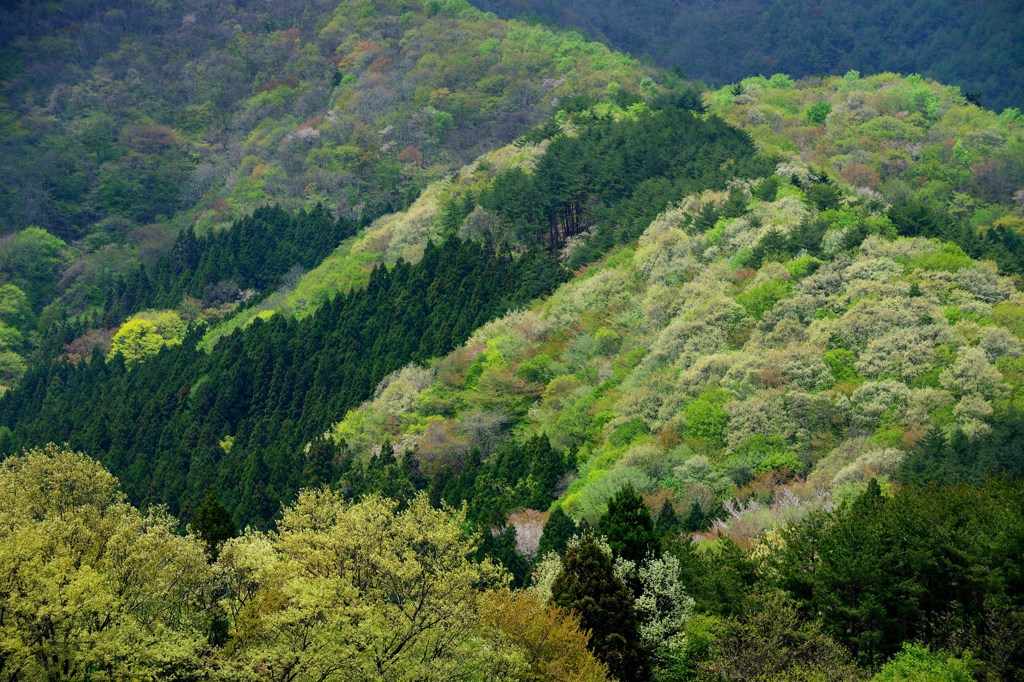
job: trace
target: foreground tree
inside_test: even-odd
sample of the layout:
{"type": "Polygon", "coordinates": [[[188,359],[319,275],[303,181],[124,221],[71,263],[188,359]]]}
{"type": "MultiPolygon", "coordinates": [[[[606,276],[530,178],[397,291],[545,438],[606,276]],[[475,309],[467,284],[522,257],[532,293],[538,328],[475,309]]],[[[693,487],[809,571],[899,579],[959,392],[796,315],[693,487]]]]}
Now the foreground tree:
{"type": "Polygon", "coordinates": [[[464,533],[465,514],[432,508],[425,494],[415,498],[400,512],[395,501],[372,497],[349,504],[336,492],[325,489],[302,491],[294,505],[285,511],[276,533],[249,532],[224,544],[219,560],[227,596],[222,601],[232,627],[226,649],[227,667],[275,679],[358,680],[443,679],[453,677],[465,665],[478,665],[464,649],[480,619],[479,600],[482,590],[505,582],[505,574],[489,561],[471,561],[478,542],[464,533]]]}
{"type": "Polygon", "coordinates": [[[739,616],[726,619],[721,623],[712,659],[704,665],[705,671],[718,680],[800,680],[830,682],[844,682],[858,679],[858,674],[847,650],[826,634],[818,621],[802,621],[794,603],[780,590],[767,590],[748,597],[739,616]]]}
{"type": "Polygon", "coordinates": [[[648,678],[645,660],[641,650],[637,623],[633,611],[633,598],[626,586],[614,574],[611,557],[592,539],[587,539],[567,549],[561,572],[552,584],[552,599],[558,606],[579,614],[582,626],[592,630],[591,648],[600,660],[606,663],[614,676],[622,680],[643,680],[648,678]]]}
{"type": "Polygon", "coordinates": [[[515,679],[526,681],[604,682],[610,679],[607,666],[599,661],[588,648],[589,632],[581,627],[579,616],[551,604],[545,606],[538,595],[531,591],[496,590],[482,597],[482,632],[492,647],[503,652],[507,668],[515,679]]]}
{"type": "Polygon", "coordinates": [[[208,616],[204,606],[212,575],[201,539],[176,533],[177,522],[160,507],[144,515],[126,502],[115,478],[87,456],[51,445],[6,460],[0,468],[0,678],[7,680],[150,679],[170,674],[185,677],[202,671],[208,616]]]}

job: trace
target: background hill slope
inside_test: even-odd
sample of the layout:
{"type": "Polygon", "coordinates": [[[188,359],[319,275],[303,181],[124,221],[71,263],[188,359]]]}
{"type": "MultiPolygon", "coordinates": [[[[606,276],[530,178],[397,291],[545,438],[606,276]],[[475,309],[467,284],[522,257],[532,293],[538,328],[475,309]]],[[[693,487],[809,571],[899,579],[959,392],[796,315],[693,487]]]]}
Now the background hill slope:
{"type": "Polygon", "coordinates": [[[972,3],[938,0],[908,3],[889,0],[827,2],[672,0],[573,2],[562,0],[477,0],[476,5],[504,16],[531,17],[560,26],[577,28],[633,55],[647,55],[661,66],[680,69],[688,76],[719,84],[758,74],[787,73],[796,77],[845,73],[852,68],[867,74],[885,72],[920,73],[974,94],[985,106],[997,110],[1024,105],[1022,71],[1024,59],[1018,40],[1024,29],[1024,4],[1019,0],[988,0],[972,3]]]}

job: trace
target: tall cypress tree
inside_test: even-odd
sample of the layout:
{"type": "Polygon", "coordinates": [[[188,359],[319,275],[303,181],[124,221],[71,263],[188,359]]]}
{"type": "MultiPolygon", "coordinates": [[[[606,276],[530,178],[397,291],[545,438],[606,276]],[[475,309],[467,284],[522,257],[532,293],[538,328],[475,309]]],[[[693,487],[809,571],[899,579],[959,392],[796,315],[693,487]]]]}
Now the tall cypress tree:
{"type": "Polygon", "coordinates": [[[645,680],[649,678],[645,657],[640,647],[637,623],[633,610],[634,599],[627,588],[614,574],[611,559],[591,538],[567,550],[563,563],[562,571],[552,584],[552,599],[557,604],[580,615],[581,625],[591,631],[590,647],[598,658],[607,664],[613,675],[620,680],[645,680]]]}
{"type": "Polygon", "coordinates": [[[661,548],[652,517],[643,500],[631,485],[626,485],[613,496],[609,503],[608,509],[599,519],[596,530],[598,534],[605,537],[615,554],[638,564],[644,561],[650,556],[659,556],[661,548]]]}
{"type": "Polygon", "coordinates": [[[578,531],[576,523],[566,514],[560,504],[553,510],[544,526],[538,547],[537,556],[542,557],[546,554],[553,551],[560,554],[564,553],[569,541],[578,531]]]}

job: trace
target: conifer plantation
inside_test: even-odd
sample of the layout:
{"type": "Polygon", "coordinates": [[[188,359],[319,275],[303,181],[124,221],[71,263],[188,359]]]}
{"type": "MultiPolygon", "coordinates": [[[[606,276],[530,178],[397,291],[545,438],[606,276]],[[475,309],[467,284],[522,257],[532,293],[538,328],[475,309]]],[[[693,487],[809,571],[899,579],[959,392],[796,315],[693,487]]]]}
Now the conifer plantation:
{"type": "Polygon", "coordinates": [[[623,3],[481,2],[505,20],[461,0],[266,2],[65,0],[0,6],[0,680],[561,681],[1011,681],[1024,677],[1024,125],[1012,74],[1013,6],[891,8],[885,3],[795,11],[778,3],[623,3]],[[880,18],[935,67],[919,68],[878,29],[880,18]],[[644,62],[568,30],[572,25],[644,55],[644,62]],[[757,29],[756,42],[722,29],[697,41],[702,26],[757,29]],[[713,87],[683,77],[701,73],[718,53],[713,87]]]}

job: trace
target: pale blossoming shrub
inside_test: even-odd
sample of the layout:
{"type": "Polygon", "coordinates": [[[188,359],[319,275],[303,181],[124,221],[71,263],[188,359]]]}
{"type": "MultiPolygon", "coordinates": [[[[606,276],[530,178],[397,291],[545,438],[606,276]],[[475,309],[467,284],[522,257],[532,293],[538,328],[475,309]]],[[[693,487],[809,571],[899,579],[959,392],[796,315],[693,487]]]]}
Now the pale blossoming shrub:
{"type": "Polygon", "coordinates": [[[639,241],[633,261],[633,269],[645,279],[650,282],[675,279],[681,273],[697,268],[697,262],[692,255],[692,238],[679,228],[685,214],[681,209],[670,209],[655,219],[639,241]]]}
{"type": "Polygon", "coordinates": [[[659,333],[651,347],[651,351],[642,363],[644,370],[653,369],[662,365],[669,364],[685,368],[700,357],[710,354],[726,350],[728,328],[702,318],[678,318],[659,333]]]}
{"type": "Polygon", "coordinates": [[[989,361],[993,362],[1001,357],[1018,358],[1024,351],[1024,347],[1018,338],[1005,328],[996,326],[989,326],[982,329],[979,334],[979,346],[984,350],[989,361]]]}
{"type": "MultiPolygon", "coordinates": [[[[750,343],[767,348],[781,349],[793,345],[805,343],[808,339],[807,330],[798,317],[786,317],[778,320],[774,320],[769,324],[762,320],[759,331],[751,335],[750,343]]],[[[778,303],[773,311],[779,308],[778,303]]]]}
{"type": "Polygon", "coordinates": [[[950,407],[954,402],[954,398],[946,391],[935,388],[915,388],[910,391],[905,418],[908,425],[922,425],[930,423],[930,417],[934,412],[950,407]]]}
{"type": "Polygon", "coordinates": [[[991,427],[985,420],[993,415],[994,409],[991,403],[979,396],[969,394],[962,397],[954,408],[953,413],[956,427],[968,438],[973,439],[986,434],[990,431],[991,427]]]}
{"type": "Polygon", "coordinates": [[[674,478],[681,484],[683,496],[691,496],[690,501],[698,501],[694,494],[698,495],[702,491],[694,489],[704,488],[710,491],[717,497],[723,496],[733,489],[734,484],[730,479],[713,466],[707,456],[697,455],[690,458],[673,469],[674,478]]]}
{"type": "Polygon", "coordinates": [[[903,451],[892,447],[868,449],[851,462],[838,471],[828,487],[834,488],[853,483],[864,483],[872,478],[876,478],[894,473],[906,455],[903,451]]]}
{"type": "Polygon", "coordinates": [[[791,440],[796,431],[796,426],[788,409],[783,395],[776,392],[762,392],[742,400],[736,400],[726,404],[725,409],[729,416],[729,420],[725,430],[725,438],[730,449],[734,449],[743,441],[755,435],[777,436],[786,441],[791,440]]]}
{"type": "Polygon", "coordinates": [[[967,291],[960,289],[954,289],[949,295],[946,300],[947,306],[954,306],[959,309],[962,313],[978,317],[986,317],[991,313],[992,305],[979,300],[967,291]]]}
{"type": "Polygon", "coordinates": [[[850,409],[851,429],[856,433],[871,432],[884,423],[896,423],[904,418],[911,390],[903,383],[891,380],[884,381],[867,383],[859,387],[851,396],[850,409]]]}
{"type": "Polygon", "coordinates": [[[657,481],[664,479],[673,474],[676,467],[686,462],[693,454],[687,447],[681,446],[667,452],[651,442],[631,446],[618,462],[620,466],[632,467],[638,469],[657,481]]]}
{"type": "Polygon", "coordinates": [[[869,342],[856,363],[857,371],[869,379],[881,379],[892,378],[907,381],[929,370],[935,358],[936,337],[947,330],[936,330],[934,325],[929,327],[916,327],[897,329],[869,342]]]}
{"type": "Polygon", "coordinates": [[[884,451],[886,447],[872,441],[869,437],[859,436],[847,439],[832,449],[817,462],[815,467],[807,478],[807,483],[815,489],[822,490],[830,489],[839,473],[861,458],[873,458],[876,452],[884,451]]]}
{"type": "Polygon", "coordinates": [[[635,418],[644,421],[653,432],[660,429],[668,417],[665,408],[666,401],[674,405],[676,398],[673,394],[674,385],[671,370],[662,371],[638,374],[628,383],[623,383],[623,399],[618,402],[617,410],[619,414],[618,421],[628,421],[635,418]]]}
{"type": "Polygon", "coordinates": [[[990,400],[1003,394],[1006,387],[1001,384],[1002,374],[989,361],[984,350],[977,347],[967,347],[960,349],[952,366],[941,373],[939,379],[941,386],[958,396],[973,395],[990,400]]]}
{"type": "Polygon", "coordinates": [[[806,337],[805,324],[811,320],[817,311],[825,305],[824,298],[801,292],[798,292],[778,302],[761,320],[761,329],[770,330],[784,320],[797,321],[802,336],[806,337]]]}
{"type": "Polygon", "coordinates": [[[890,258],[886,257],[866,257],[862,256],[858,258],[846,269],[845,276],[849,285],[859,281],[888,282],[903,275],[904,267],[890,258]]]}
{"type": "Polygon", "coordinates": [[[678,390],[694,396],[703,392],[708,388],[718,386],[732,365],[733,359],[731,353],[721,353],[703,357],[698,359],[688,368],[680,374],[676,385],[678,390]]]}
{"type": "Polygon", "coordinates": [[[895,329],[916,327],[941,322],[942,316],[939,307],[917,298],[910,299],[889,300],[865,299],[855,304],[841,317],[833,322],[832,332],[846,342],[853,349],[863,349],[871,339],[880,337],[895,329]]]}
{"type": "Polygon", "coordinates": [[[859,251],[866,258],[885,258],[902,261],[928,255],[936,254],[941,250],[938,241],[921,237],[904,237],[894,240],[888,240],[876,235],[870,235],[860,244],[859,251]]]}
{"type": "Polygon", "coordinates": [[[638,569],[641,593],[633,606],[639,620],[639,632],[641,641],[647,650],[652,652],[657,663],[662,666],[669,666],[684,659],[687,640],[685,630],[687,622],[693,615],[694,600],[688,595],[681,579],[681,567],[676,557],[667,556],[644,563],[638,569]]]}
{"type": "Polygon", "coordinates": [[[630,285],[630,278],[627,272],[614,269],[604,269],[579,282],[575,282],[552,296],[546,307],[546,316],[556,329],[562,329],[578,320],[583,313],[591,309],[616,309],[628,302],[627,291],[630,285]]]}
{"type": "Polygon", "coordinates": [[[657,281],[649,287],[640,302],[639,306],[642,313],[642,324],[645,331],[657,331],[679,314],[681,306],[685,303],[685,299],[681,296],[679,288],[667,286],[657,281]]]}
{"type": "Polygon", "coordinates": [[[851,257],[843,255],[823,264],[815,273],[802,279],[797,287],[799,291],[815,298],[823,303],[831,296],[841,291],[846,283],[846,270],[850,267],[851,257]]]}
{"type": "Polygon", "coordinates": [[[1009,278],[999,276],[996,272],[982,264],[973,267],[960,269],[955,276],[955,281],[958,287],[968,292],[976,298],[986,303],[996,303],[1007,300],[1017,290],[1009,278]]]}

